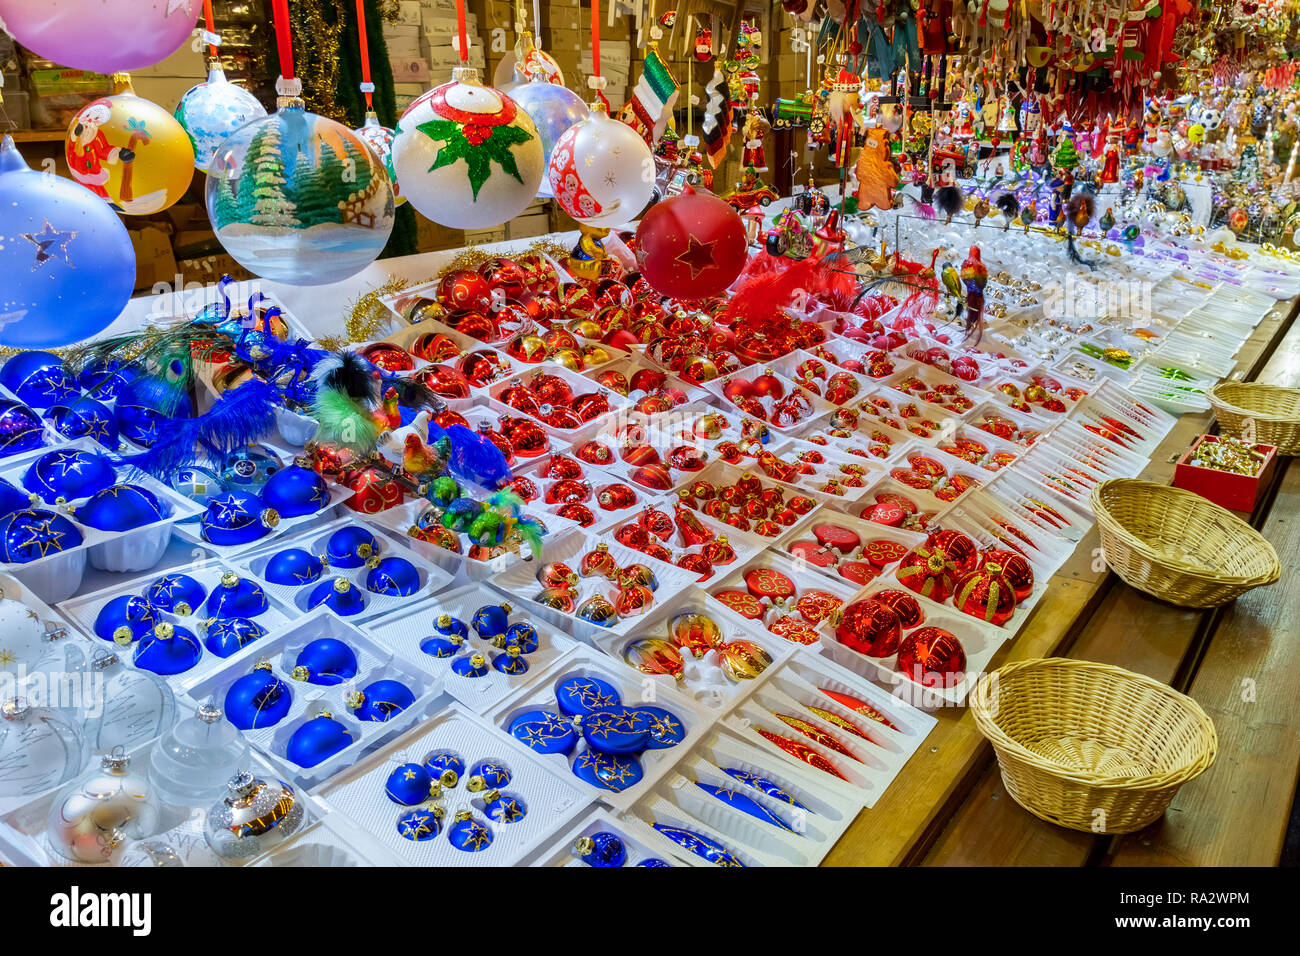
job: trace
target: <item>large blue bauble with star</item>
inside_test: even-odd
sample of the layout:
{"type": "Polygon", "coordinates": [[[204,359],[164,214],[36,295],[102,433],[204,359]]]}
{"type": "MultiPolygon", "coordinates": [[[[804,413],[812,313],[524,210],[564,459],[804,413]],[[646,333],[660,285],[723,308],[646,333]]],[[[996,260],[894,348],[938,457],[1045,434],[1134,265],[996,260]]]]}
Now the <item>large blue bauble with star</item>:
{"type": "Polygon", "coordinates": [[[81,546],[83,539],[82,534],[68,519],[54,512],[40,509],[31,509],[16,512],[0,519],[0,562],[11,563],[27,563],[81,546]]]}
{"type": "Polygon", "coordinates": [[[581,732],[589,747],[606,754],[633,754],[644,750],[649,736],[650,715],[636,709],[619,706],[586,715],[581,722],[581,732]]]}
{"type": "Polygon", "coordinates": [[[94,336],[113,322],[127,304],[135,283],[135,255],[125,226],[109,205],[88,189],[70,179],[31,170],[7,135],[0,143],[0,237],[0,276],[5,277],[0,293],[0,345],[30,349],[67,345],[94,336]]]}
{"type": "Polygon", "coordinates": [[[244,617],[252,618],[264,613],[269,609],[269,602],[263,589],[253,581],[240,577],[232,572],[226,572],[222,577],[219,585],[209,594],[206,605],[206,612],[209,617],[220,618],[244,617]]]}
{"type": "Polygon", "coordinates": [[[266,634],[266,630],[254,621],[239,616],[225,619],[212,619],[207,623],[204,644],[205,648],[217,657],[226,658],[232,656],[244,647],[266,634]]]}
{"type": "Polygon", "coordinates": [[[79,389],[74,378],[57,355],[43,351],[30,351],[11,356],[0,368],[0,383],[20,400],[35,409],[40,410],[67,404],[79,395],[79,389]]]}
{"type": "Polygon", "coordinates": [[[385,786],[385,794],[392,802],[406,806],[413,806],[421,803],[429,797],[433,779],[428,770],[422,764],[407,762],[399,765],[389,774],[385,786]]]}
{"type": "Polygon", "coordinates": [[[303,549],[291,548],[276,553],[269,558],[262,574],[264,579],[274,584],[297,587],[311,583],[319,579],[324,571],[324,565],[320,558],[303,549]]]}
{"type": "Polygon", "coordinates": [[[288,685],[273,674],[269,669],[260,667],[232,682],[224,698],[223,709],[226,716],[236,728],[246,730],[273,726],[288,715],[292,700],[292,694],[288,685]]]}
{"type": "Polygon", "coordinates": [[[505,632],[505,640],[507,645],[513,645],[519,647],[521,653],[528,654],[535,652],[539,645],[538,633],[532,624],[525,622],[517,622],[510,625],[505,632]]]}
{"type": "Polygon", "coordinates": [[[8,399],[0,398],[0,457],[8,456],[41,447],[44,443],[44,424],[35,411],[19,402],[8,399]]]}
{"type": "Polygon", "coordinates": [[[165,676],[183,673],[197,664],[202,654],[202,648],[196,636],[185,628],[162,621],[136,643],[133,660],[137,667],[165,676]]]}
{"type": "Polygon", "coordinates": [[[443,809],[439,806],[424,806],[405,812],[398,818],[397,827],[399,834],[404,838],[412,841],[419,842],[437,837],[442,832],[443,809]]]}
{"type": "Polygon", "coordinates": [[[355,652],[344,642],[335,638],[319,638],[308,643],[297,655],[293,675],[295,679],[320,685],[333,686],[354,678],[360,669],[355,652]]]}
{"type": "Polygon", "coordinates": [[[207,594],[206,588],[195,579],[182,573],[165,574],[149,584],[145,592],[145,598],[149,604],[164,611],[182,616],[188,616],[201,605],[207,594]]]}
{"type": "Polygon", "coordinates": [[[644,717],[649,734],[646,744],[647,748],[652,750],[669,748],[681,742],[686,736],[686,726],[677,715],[661,707],[647,705],[636,708],[644,717]]]}
{"type": "Polygon", "coordinates": [[[90,527],[106,531],[126,531],[146,525],[166,517],[169,511],[153,492],[140,486],[129,484],[117,484],[99,491],[75,511],[76,520],[90,527]]]}
{"type": "Polygon", "coordinates": [[[122,387],[139,376],[139,371],[134,367],[114,361],[96,361],[84,367],[77,377],[77,385],[95,399],[102,401],[113,401],[122,387]]]}
{"type": "Polygon", "coordinates": [[[202,538],[219,546],[251,543],[267,535],[279,524],[279,515],[274,509],[267,507],[258,494],[246,491],[229,490],[210,497],[207,507],[200,520],[202,538]]]}
{"type": "Polygon", "coordinates": [[[65,501],[86,498],[116,483],[116,474],[106,457],[96,453],[70,449],[51,451],[37,458],[28,468],[22,480],[25,488],[51,505],[61,499],[65,501]]]}
{"type": "Polygon", "coordinates": [[[620,792],[639,783],[643,776],[643,769],[639,760],[633,755],[608,754],[592,750],[588,750],[577,755],[572,764],[572,770],[575,776],[594,787],[615,792],[620,792]]]}
{"type": "Polygon", "coordinates": [[[29,494],[18,488],[4,478],[0,478],[0,516],[8,515],[20,510],[25,510],[31,507],[32,503],[29,494]]]}
{"type": "Polygon", "coordinates": [[[578,736],[571,721],[559,714],[539,709],[526,711],[514,716],[509,725],[509,733],[536,753],[545,754],[567,754],[574,748],[578,736]]]}
{"type": "Polygon", "coordinates": [[[415,594],[421,587],[420,573],[413,564],[404,558],[396,556],[381,558],[368,572],[365,585],[367,590],[382,595],[404,597],[415,594]]]}
{"type": "Polygon", "coordinates": [[[568,715],[584,715],[621,705],[621,695],[613,685],[599,678],[582,675],[562,679],[556,686],[555,691],[557,702],[561,711],[568,715]]]}
{"type": "Polygon", "coordinates": [[[292,517],[314,514],[321,510],[329,501],[329,494],[323,478],[313,470],[296,465],[292,465],[273,474],[262,489],[263,500],[283,517],[292,517]]]}
{"type": "Polygon", "coordinates": [[[622,867],[627,859],[627,852],[622,839],[612,832],[599,831],[579,839],[575,847],[575,852],[584,863],[593,867],[622,867]]]}
{"type": "Polygon", "coordinates": [[[157,612],[145,599],[137,595],[122,595],[107,602],[98,612],[93,626],[97,637],[121,644],[131,643],[149,633],[158,621],[157,612]]]}
{"type": "Polygon", "coordinates": [[[104,403],[84,395],[66,407],[60,406],[49,410],[47,416],[60,435],[70,439],[85,437],[91,438],[109,450],[118,450],[120,443],[114,413],[104,403]]]}
{"type": "Polygon", "coordinates": [[[170,420],[193,417],[193,407],[188,395],[177,387],[169,385],[155,377],[141,376],[121,386],[115,404],[115,414],[120,435],[140,446],[151,447],[167,435],[170,420]]]}
{"type": "Polygon", "coordinates": [[[307,609],[311,610],[323,605],[342,617],[358,615],[365,609],[365,598],[361,591],[344,578],[336,578],[320,582],[312,590],[307,599],[307,609]]]}
{"type": "Polygon", "coordinates": [[[314,767],[343,750],[353,742],[353,735],[343,724],[328,713],[323,712],[308,720],[295,730],[288,742],[286,753],[288,759],[299,766],[306,768],[314,767]]]}
{"type": "Polygon", "coordinates": [[[404,684],[394,679],[379,679],[366,686],[349,703],[358,719],[369,721],[384,722],[396,716],[414,704],[415,694],[404,684]]]}
{"type": "Polygon", "coordinates": [[[508,616],[510,609],[508,605],[485,605],[476,610],[471,620],[471,625],[481,638],[489,640],[495,636],[504,634],[508,626],[508,616]]]}
{"type": "Polygon", "coordinates": [[[350,525],[337,529],[327,541],[326,556],[332,566],[342,568],[357,568],[365,564],[368,559],[378,553],[380,549],[379,542],[371,532],[358,525],[350,525]]]}

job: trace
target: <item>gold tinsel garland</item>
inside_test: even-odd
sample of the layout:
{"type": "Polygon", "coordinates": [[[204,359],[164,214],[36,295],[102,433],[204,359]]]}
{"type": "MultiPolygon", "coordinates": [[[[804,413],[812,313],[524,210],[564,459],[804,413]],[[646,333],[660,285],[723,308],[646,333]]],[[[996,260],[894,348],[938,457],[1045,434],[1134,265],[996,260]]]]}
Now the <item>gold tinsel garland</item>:
{"type": "Polygon", "coordinates": [[[346,0],[300,0],[289,7],[294,46],[295,71],[303,86],[304,96],[313,112],[348,125],[348,118],[343,107],[336,99],[340,58],[340,47],[345,21],[343,4],[346,0]],[[333,15],[333,22],[328,22],[323,14],[328,9],[333,15]]]}

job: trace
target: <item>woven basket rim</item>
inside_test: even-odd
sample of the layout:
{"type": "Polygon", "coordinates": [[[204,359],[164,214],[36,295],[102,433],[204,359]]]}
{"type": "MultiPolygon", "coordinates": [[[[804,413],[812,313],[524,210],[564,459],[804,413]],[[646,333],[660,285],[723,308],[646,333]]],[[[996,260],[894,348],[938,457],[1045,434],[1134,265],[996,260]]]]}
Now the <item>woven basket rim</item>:
{"type": "Polygon", "coordinates": [[[969,697],[968,706],[979,730],[991,743],[1001,759],[1003,754],[1055,779],[1098,789],[1117,791],[1152,791],[1180,785],[1200,774],[1213,763],[1217,755],[1217,733],[1211,719],[1195,700],[1152,678],[1109,664],[1068,658],[1050,657],[1011,662],[981,677],[969,697]],[[1049,761],[1008,735],[992,716],[990,695],[995,675],[999,683],[1007,676],[1024,670],[1048,668],[1114,676],[1140,684],[1164,697],[1184,710],[1200,728],[1203,747],[1197,756],[1179,769],[1138,776],[1108,776],[1082,771],[1071,771],[1049,761]]]}
{"type": "Polygon", "coordinates": [[[1140,479],[1122,478],[1106,480],[1094,486],[1090,494],[1090,504],[1102,532],[1113,534],[1153,564],[1175,570],[1178,574],[1201,581],[1229,586],[1258,586],[1279,580],[1281,570],[1280,560],[1273,545],[1250,525],[1227,510],[1191,491],[1140,479]],[[1116,519],[1107,507],[1103,496],[1109,491],[1132,491],[1181,499],[1192,507],[1224,518],[1257,547],[1272,557],[1270,571],[1244,576],[1211,571],[1194,565],[1178,561],[1158,552],[1116,519]]]}
{"type": "Polygon", "coordinates": [[[1239,389],[1249,392],[1253,391],[1277,394],[1285,394],[1294,395],[1300,402],[1300,389],[1256,382],[1225,380],[1214,385],[1205,393],[1212,405],[1246,417],[1281,423],[1300,422],[1300,416],[1292,415],[1285,415],[1274,412],[1249,408],[1228,400],[1223,396],[1226,391],[1239,389]]]}

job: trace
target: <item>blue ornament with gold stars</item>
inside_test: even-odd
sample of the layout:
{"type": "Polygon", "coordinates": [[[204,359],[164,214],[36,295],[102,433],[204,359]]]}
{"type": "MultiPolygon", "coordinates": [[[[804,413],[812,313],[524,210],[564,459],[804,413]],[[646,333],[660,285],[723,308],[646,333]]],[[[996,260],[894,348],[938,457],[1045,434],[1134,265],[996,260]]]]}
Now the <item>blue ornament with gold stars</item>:
{"type": "Polygon", "coordinates": [[[561,712],[569,716],[589,714],[599,710],[620,706],[622,702],[620,693],[613,685],[599,678],[581,675],[566,678],[560,681],[555,689],[557,703],[561,712]]]}
{"type": "Polygon", "coordinates": [[[279,524],[279,514],[272,508],[268,508],[257,493],[243,491],[229,490],[210,497],[200,521],[202,538],[210,543],[221,546],[246,544],[266,536],[279,524]]]}
{"type": "Polygon", "coordinates": [[[519,796],[508,794],[502,794],[498,789],[493,789],[484,794],[484,811],[489,818],[498,823],[509,824],[523,820],[527,813],[527,807],[525,801],[519,796]]]}
{"type": "Polygon", "coordinates": [[[463,621],[449,614],[443,613],[435,620],[434,629],[438,634],[445,636],[457,636],[463,638],[468,637],[468,629],[463,621]]]}
{"type": "Polygon", "coordinates": [[[233,572],[224,572],[221,577],[219,585],[209,594],[206,604],[206,615],[215,618],[231,618],[235,617],[252,618],[265,613],[269,608],[269,601],[262,587],[249,579],[243,578],[233,572]]]}
{"type": "Polygon", "coordinates": [[[19,402],[8,399],[0,398],[0,457],[16,454],[44,446],[44,424],[35,411],[19,402]]]}
{"type": "Polygon", "coordinates": [[[646,705],[637,708],[645,720],[649,735],[646,744],[648,750],[667,749],[681,742],[686,737],[686,727],[680,718],[669,710],[656,706],[646,705]]]}
{"type": "Polygon", "coordinates": [[[435,838],[441,833],[445,811],[440,805],[418,807],[405,813],[398,817],[397,828],[399,835],[408,840],[419,842],[435,838]]]}
{"type": "Polygon", "coordinates": [[[623,840],[616,834],[606,831],[599,831],[579,838],[574,844],[573,851],[581,861],[592,867],[604,868],[623,867],[627,860],[627,852],[623,840]]]}
{"type": "Polygon", "coordinates": [[[83,524],[98,530],[120,532],[142,527],[167,517],[169,511],[152,491],[137,485],[123,483],[110,486],[97,492],[74,511],[74,517],[83,524]]]}
{"type": "Polygon", "coordinates": [[[320,606],[325,606],[341,617],[353,616],[362,612],[365,608],[366,601],[361,591],[344,578],[336,578],[320,582],[314,587],[307,598],[308,611],[320,606]]]}
{"type": "Polygon", "coordinates": [[[286,749],[286,757],[295,764],[304,768],[313,768],[348,747],[354,740],[352,732],[328,711],[322,711],[305,721],[290,736],[286,749]]]}
{"type": "Polygon", "coordinates": [[[122,387],[140,375],[135,367],[114,361],[97,360],[86,366],[77,376],[77,385],[95,399],[106,402],[115,400],[122,387]]]}
{"type": "Polygon", "coordinates": [[[197,637],[187,629],[164,621],[157,624],[136,643],[133,658],[136,667],[165,676],[186,672],[197,664],[202,654],[202,648],[197,637]]]}
{"type": "Polygon", "coordinates": [[[274,674],[269,662],[261,661],[247,674],[240,677],[231,684],[226,693],[223,708],[226,716],[234,726],[242,730],[259,729],[273,726],[286,717],[292,702],[292,693],[288,685],[274,674]]]}
{"type": "Polygon", "coordinates": [[[461,635],[454,634],[446,637],[436,634],[425,637],[419,645],[422,652],[436,658],[449,658],[458,653],[464,644],[465,638],[461,635]]]}
{"type": "Polygon", "coordinates": [[[348,705],[358,719],[376,722],[385,722],[398,715],[414,704],[415,696],[411,689],[399,681],[385,678],[374,681],[361,690],[349,694],[348,705]]]}
{"type": "Polygon", "coordinates": [[[529,666],[519,647],[509,644],[503,652],[495,654],[492,659],[492,667],[501,673],[511,676],[518,676],[527,672],[529,666]]]}
{"type": "Polygon", "coordinates": [[[736,809],[788,832],[794,832],[793,828],[777,815],[747,795],[732,789],[696,781],[696,786],[708,794],[736,809]]]}
{"type": "Polygon", "coordinates": [[[471,620],[471,625],[480,638],[488,640],[498,635],[504,634],[508,627],[508,616],[511,610],[510,606],[506,604],[499,605],[485,605],[476,610],[471,620]]]}
{"type": "Polygon", "coordinates": [[[399,556],[389,556],[381,558],[371,558],[365,584],[366,589],[377,594],[398,597],[406,597],[415,594],[422,586],[419,571],[411,562],[399,556]]]}
{"type": "Polygon", "coordinates": [[[326,637],[312,640],[298,652],[291,676],[296,680],[326,686],[338,685],[355,677],[359,669],[359,664],[355,653],[349,645],[339,639],[326,637]]]}
{"type": "Polygon", "coordinates": [[[485,759],[477,761],[470,769],[467,787],[472,791],[499,789],[508,785],[512,778],[512,774],[506,765],[498,761],[485,759]]]}
{"type": "Polygon", "coordinates": [[[277,453],[259,443],[252,443],[226,454],[220,470],[220,476],[229,487],[253,490],[261,490],[271,478],[284,468],[284,464],[277,453]]]}
{"type": "Polygon", "coordinates": [[[504,635],[506,644],[518,647],[521,653],[526,654],[533,653],[538,649],[539,643],[538,632],[532,624],[525,622],[516,622],[508,627],[504,635]]]}
{"type": "Polygon", "coordinates": [[[114,413],[100,401],[83,395],[68,406],[57,406],[47,411],[47,417],[58,433],[67,439],[90,438],[109,450],[117,451],[120,444],[114,413]]]}
{"type": "Polygon", "coordinates": [[[710,837],[688,829],[655,822],[654,828],[669,839],[696,855],[718,866],[741,867],[746,866],[735,854],[718,841],[710,837]]]}
{"type": "Polygon", "coordinates": [[[145,599],[137,595],[122,595],[107,602],[97,613],[93,627],[95,634],[101,639],[125,645],[135,642],[149,632],[158,622],[157,612],[145,599]]]}
{"type": "Polygon", "coordinates": [[[209,619],[206,624],[204,646],[211,653],[220,658],[230,657],[267,633],[263,627],[255,622],[243,617],[232,617],[223,619],[209,619]]]}
{"type": "Polygon", "coordinates": [[[315,582],[321,577],[325,569],[324,562],[317,556],[301,548],[289,548],[270,556],[261,576],[271,583],[284,586],[298,587],[315,582]]]}
{"type": "Polygon", "coordinates": [[[809,811],[806,807],[779,785],[769,779],[740,768],[721,768],[727,774],[738,781],[767,795],[804,811],[809,811]]]}
{"type": "Polygon", "coordinates": [[[22,479],[23,487],[49,504],[86,498],[116,483],[115,472],[108,460],[100,454],[78,450],[68,449],[52,451],[41,456],[31,463],[22,479]]]}
{"type": "Polygon", "coordinates": [[[0,562],[19,564],[29,563],[79,547],[83,542],[83,535],[68,519],[54,512],[41,509],[30,509],[15,512],[0,519],[0,562]]]}
{"type": "Polygon", "coordinates": [[[43,410],[59,405],[65,405],[79,395],[80,391],[74,379],[58,356],[48,351],[23,351],[9,358],[0,369],[0,383],[25,404],[36,410],[43,410]]]}
{"type": "Polygon", "coordinates": [[[434,780],[438,782],[445,787],[455,787],[465,773],[465,763],[458,753],[447,750],[435,750],[426,755],[424,764],[434,780]]]}
{"type": "Polygon", "coordinates": [[[149,604],[161,610],[181,616],[187,616],[193,613],[194,609],[201,606],[207,595],[206,588],[191,576],[181,573],[165,574],[154,581],[147,587],[144,595],[149,604]]]}
{"type": "Polygon", "coordinates": [[[8,515],[20,510],[25,510],[33,506],[30,493],[23,491],[4,478],[0,478],[0,516],[8,515]]]}
{"type": "Polygon", "coordinates": [[[452,670],[460,676],[473,679],[485,676],[488,672],[488,664],[486,658],[479,652],[455,659],[452,664],[452,670]]]}
{"type": "Polygon", "coordinates": [[[491,845],[493,837],[490,829],[483,823],[473,818],[471,811],[463,809],[456,814],[455,819],[448,831],[448,838],[453,847],[468,852],[479,852],[485,850],[491,845]]]}
{"type": "Polygon", "coordinates": [[[620,792],[639,783],[643,776],[643,769],[639,760],[634,756],[603,753],[595,750],[588,750],[577,755],[572,764],[572,770],[575,776],[594,787],[615,792],[620,792]]]}
{"type": "Polygon", "coordinates": [[[380,551],[379,542],[371,532],[358,525],[347,525],[332,533],[327,542],[326,557],[331,565],[338,568],[359,568],[380,551]]]}
{"type": "Polygon", "coordinates": [[[262,498],[283,517],[293,517],[315,514],[329,503],[329,493],[323,478],[315,471],[296,464],[278,471],[269,478],[262,490],[262,498]]]}
{"type": "Polygon", "coordinates": [[[539,709],[522,712],[513,718],[509,726],[509,733],[536,753],[545,754],[568,754],[574,749],[578,736],[572,721],[559,714],[544,710],[539,709]]]}
{"type": "Polygon", "coordinates": [[[168,484],[173,490],[206,509],[209,501],[212,497],[228,490],[223,481],[210,469],[199,466],[184,466],[171,475],[168,480],[168,484]]]}
{"type": "Polygon", "coordinates": [[[655,868],[668,867],[672,865],[661,859],[657,858],[646,858],[635,865],[639,867],[655,868]]]}
{"type": "Polygon", "coordinates": [[[193,405],[185,392],[156,378],[140,376],[123,385],[117,394],[114,409],[119,435],[136,444],[148,449],[167,436],[170,422],[175,419],[187,419],[193,417],[193,405]]]}
{"type": "Polygon", "coordinates": [[[644,750],[649,736],[649,715],[635,709],[621,706],[598,711],[581,718],[581,732],[589,747],[607,754],[633,754],[644,750]]]}
{"type": "Polygon", "coordinates": [[[434,781],[427,768],[421,764],[412,762],[405,762],[396,767],[388,776],[385,786],[385,794],[392,802],[405,806],[416,806],[429,798],[434,781]]]}

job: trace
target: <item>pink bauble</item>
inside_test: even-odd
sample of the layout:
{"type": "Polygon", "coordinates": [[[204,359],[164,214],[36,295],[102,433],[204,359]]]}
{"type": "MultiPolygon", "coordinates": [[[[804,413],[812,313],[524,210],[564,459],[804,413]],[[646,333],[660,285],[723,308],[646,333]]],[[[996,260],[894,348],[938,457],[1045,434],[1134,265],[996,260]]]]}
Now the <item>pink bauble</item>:
{"type": "Polygon", "coordinates": [[[201,0],[0,0],[0,21],[19,44],[61,66],[107,74],[138,70],[154,65],[167,58],[191,37],[201,9],[201,0]]]}

